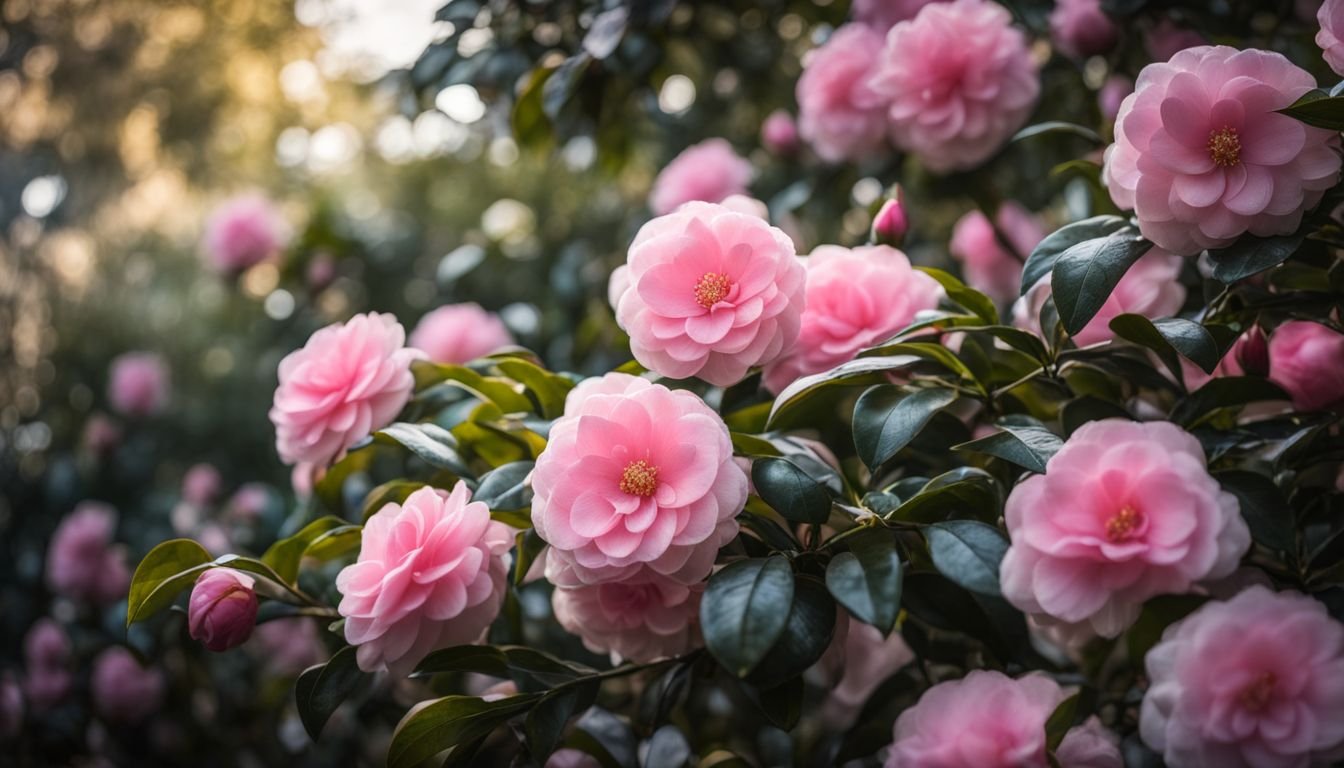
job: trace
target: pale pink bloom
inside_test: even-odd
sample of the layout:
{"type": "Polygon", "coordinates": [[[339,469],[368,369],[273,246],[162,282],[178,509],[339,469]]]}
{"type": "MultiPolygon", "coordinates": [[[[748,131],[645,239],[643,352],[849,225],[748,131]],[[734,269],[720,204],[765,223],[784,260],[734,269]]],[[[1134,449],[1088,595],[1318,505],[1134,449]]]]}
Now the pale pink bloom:
{"type": "Polygon", "coordinates": [[[278,675],[293,675],[321,661],[323,648],[315,621],[309,618],[295,617],[274,620],[258,625],[245,647],[254,652],[271,672],[278,675]]]}
{"type": "Polygon", "coordinates": [[[335,584],[343,596],[337,609],[346,618],[345,638],[357,647],[357,663],[365,671],[388,669],[396,676],[405,676],[429,651],[480,641],[497,615],[504,597],[512,534],[506,525],[492,520],[486,504],[471,501],[469,488],[459,480],[451,494],[428,486],[415,491],[401,504],[387,504],[370,518],[363,529],[358,561],[339,572],[335,584]]]}
{"type": "Polygon", "coordinates": [[[284,463],[327,463],[357,441],[392,422],[409,399],[415,382],[410,369],[411,361],[424,355],[418,350],[405,347],[405,331],[391,314],[370,313],[357,315],[344,324],[333,324],[314,332],[303,348],[291,352],[279,363],[279,383],[269,415],[276,428],[276,448],[284,463]]]}
{"type": "Polygon", "coordinates": [[[984,213],[978,210],[969,211],[955,223],[948,248],[950,255],[961,263],[967,284],[1001,303],[1010,302],[1018,296],[1024,261],[1046,235],[1042,225],[1035,215],[1015,201],[1007,201],[1000,206],[996,214],[996,224],[1012,249],[1011,253],[997,238],[994,227],[984,213]]]}
{"type": "Polygon", "coordinates": [[[1344,755],[1344,626],[1331,619],[1322,603],[1296,592],[1274,593],[1262,586],[1252,586],[1226,602],[1211,602],[1170,627],[1144,660],[1151,683],[1141,707],[1140,733],[1144,742],[1162,755],[1169,768],[1292,768],[1333,765],[1344,755]]]}
{"type": "Polygon", "coordinates": [[[720,205],[732,211],[756,217],[765,221],[769,221],[768,207],[763,201],[741,194],[734,194],[724,199],[720,205]]]}
{"type": "Polygon", "coordinates": [[[211,267],[220,272],[235,273],[276,256],[285,248],[291,237],[290,227],[271,201],[260,195],[249,194],[233,198],[223,203],[213,211],[207,223],[202,245],[204,254],[211,267]]]}
{"type": "Polygon", "coordinates": [[[308,498],[312,495],[316,481],[320,478],[322,469],[315,465],[304,462],[296,463],[291,472],[291,487],[298,498],[308,498]]]}
{"type": "Polygon", "coordinates": [[[1113,121],[1117,116],[1124,100],[1129,94],[1133,93],[1135,85],[1133,80],[1123,75],[1113,74],[1104,83],[1098,93],[1098,107],[1103,118],[1108,121],[1113,121]]]}
{"type": "Polygon", "coordinates": [[[1190,28],[1179,26],[1170,17],[1164,17],[1149,30],[1144,41],[1150,57],[1156,62],[1166,62],[1179,52],[1186,49],[1207,45],[1209,41],[1199,32],[1190,28]]]}
{"type": "Polygon", "coordinates": [[[258,601],[254,590],[255,578],[230,568],[211,568],[200,575],[194,586],[188,603],[188,620],[189,634],[209,650],[219,652],[236,647],[247,640],[256,624],[258,601]]]}
{"type": "Polygon", "coordinates": [[[1275,329],[1269,339],[1269,378],[1290,394],[1296,408],[1305,411],[1332,409],[1344,405],[1344,335],[1317,322],[1296,320],[1284,323],[1275,329]]]}
{"type": "Polygon", "coordinates": [[[827,694],[821,714],[826,727],[844,732],[853,725],[868,699],[881,684],[914,659],[913,653],[898,632],[894,631],[885,638],[877,628],[852,618],[847,611],[842,611],[831,647],[817,666],[827,666],[824,684],[827,694]]]}
{"type": "Polygon", "coordinates": [[[1316,44],[1322,49],[1324,59],[1335,73],[1344,75],[1344,42],[1340,39],[1344,31],[1344,3],[1339,0],[1326,0],[1319,9],[1316,15],[1320,28],[1315,37],[1316,44]]]}
{"type": "Polygon", "coordinates": [[[129,581],[124,549],[112,543],[117,523],[117,513],[110,505],[94,501],[82,501],[59,525],[48,548],[46,567],[46,583],[53,592],[70,598],[108,605],[126,596],[129,581]]]}
{"type": "Polygon", "coordinates": [[[957,0],[925,6],[912,20],[902,22],[891,29],[869,85],[887,102],[891,138],[899,148],[917,155],[927,168],[937,173],[973,168],[988,159],[1025,123],[1034,108],[1040,89],[1037,65],[1030,54],[1024,34],[1011,25],[1011,14],[998,4],[984,0],[957,0]]]}
{"type": "Polygon", "coordinates": [[[880,344],[911,323],[918,312],[935,308],[943,293],[941,286],[930,276],[913,268],[904,253],[888,246],[877,245],[849,249],[838,246],[820,246],[807,258],[806,306],[798,339],[789,352],[765,368],[763,383],[768,390],[777,393],[799,377],[824,371],[854,358],[863,349],[880,344]]]}
{"type": "Polygon", "coordinates": [[[609,654],[614,665],[625,659],[639,664],[682,654],[702,644],[698,616],[703,584],[685,585],[651,571],[646,571],[627,579],[573,587],[559,587],[553,592],[552,601],[556,619],[565,630],[580,637],[590,652],[609,654]]]}
{"type": "Polygon", "coordinates": [[[761,142],[771,152],[778,155],[788,155],[797,149],[799,142],[798,130],[793,118],[787,111],[780,109],[770,113],[762,124],[761,131],[761,142]]]}
{"type": "Polygon", "coordinates": [[[163,675],[158,669],[143,667],[126,647],[114,646],[105,650],[94,659],[91,680],[91,691],[95,709],[105,720],[132,725],[140,722],[160,708],[166,687],[163,675]]]}
{"type": "Polygon", "coordinates": [[[111,362],[108,390],[108,398],[114,410],[124,416],[143,417],[159,413],[166,407],[170,392],[170,375],[168,366],[160,355],[150,352],[131,352],[120,355],[111,362]]]}
{"type": "Polygon", "coordinates": [[[833,163],[868,158],[886,145],[885,104],[869,84],[873,63],[881,54],[884,43],[882,31],[864,24],[847,24],[836,30],[825,43],[805,56],[803,72],[796,85],[796,97],[799,107],[798,131],[803,140],[825,161],[833,163]]]}
{"type": "Polygon", "coordinates": [[[226,506],[226,517],[237,522],[254,523],[263,514],[272,502],[272,492],[266,484],[257,482],[243,484],[232,496],[226,506]]]}
{"type": "Polygon", "coordinates": [[[739,531],[735,516],[745,507],[748,478],[734,460],[728,429],[719,416],[692,392],[670,389],[630,375],[611,373],[582,382],[568,394],[564,415],[553,424],[547,446],[538,459],[531,481],[535,495],[531,511],[536,532],[551,545],[546,578],[561,586],[630,579],[646,568],[684,584],[698,583],[709,574],[718,550],[739,531]]]}
{"type": "Polygon", "coordinates": [[[908,219],[904,204],[903,195],[898,186],[894,196],[884,202],[875,216],[871,228],[871,239],[875,243],[899,248],[903,242],[909,227],[908,219]]]}
{"type": "Polygon", "coordinates": [[[923,7],[939,0],[854,0],[851,4],[851,15],[855,21],[873,26],[879,32],[885,32],[897,23],[913,18],[923,7]]]}
{"type": "MultiPolygon", "coordinates": [[[[961,679],[941,683],[924,692],[916,704],[900,714],[894,729],[894,743],[885,764],[886,768],[1047,768],[1045,722],[1067,695],[1054,680],[1037,673],[1014,679],[996,671],[974,670],[961,679]]],[[[1120,766],[1118,747],[1112,744],[1109,751],[1099,749],[1095,758],[1090,756],[1100,737],[1092,730],[1099,726],[1089,724],[1072,729],[1064,739],[1074,738],[1076,754],[1086,759],[1075,762],[1060,760],[1067,768],[1108,768],[1120,766]]]]}
{"type": "Polygon", "coordinates": [[[698,377],[714,385],[729,386],[745,377],[750,368],[771,362],[796,341],[805,299],[805,270],[786,234],[755,216],[736,212],[721,205],[696,202],[644,224],[630,247],[626,269],[613,276],[610,291],[619,325],[629,334],[633,356],[647,368],[670,378],[698,377]]]}
{"type": "Polygon", "coordinates": [[[1202,447],[1193,436],[1168,422],[1136,423],[1117,418],[1084,423],[1049,461],[1045,475],[1034,475],[1016,485],[1006,501],[1005,520],[1012,541],[999,569],[1004,598],[1023,611],[1070,623],[1088,621],[1100,636],[1115,637],[1135,620],[1145,600],[1157,595],[1189,593],[1202,580],[1217,579],[1232,573],[1250,546],[1250,536],[1235,496],[1222,490],[1208,472],[1202,447]]]}
{"type": "Polygon", "coordinates": [[[1123,101],[1115,128],[1116,141],[1105,152],[1104,180],[1116,205],[1135,212],[1143,236],[1177,255],[1193,255],[1204,249],[1225,247],[1246,232],[1261,237],[1295,232],[1305,210],[1312,208],[1339,177],[1338,133],[1309,126],[1278,112],[1315,86],[1315,78],[1276,52],[1205,46],[1181,51],[1167,63],[1149,64],[1140,74],[1135,92],[1123,101]]]}
{"type": "Polygon", "coordinates": [[[212,465],[208,463],[198,463],[189,468],[182,480],[181,496],[186,502],[200,506],[208,505],[215,501],[220,494],[223,481],[219,471],[212,465]]]}
{"type": "Polygon", "coordinates": [[[410,334],[408,346],[424,351],[430,360],[441,363],[462,364],[484,356],[515,343],[511,334],[497,315],[487,311],[474,302],[442,306],[425,315],[410,334]]]}
{"type": "MultiPolygon", "coordinates": [[[[1072,339],[1080,347],[1111,340],[1115,337],[1109,326],[1111,320],[1121,314],[1138,314],[1151,319],[1173,316],[1179,311],[1186,298],[1186,288],[1178,281],[1184,260],[1154,246],[1131,266],[1093,318],[1072,339]]],[[[1040,334],[1039,312],[1050,292],[1050,278],[1048,274],[1018,299],[1013,308],[1014,326],[1040,334]]]]}
{"type": "Polygon", "coordinates": [[[60,624],[48,617],[43,617],[33,624],[24,637],[24,655],[26,676],[24,682],[24,691],[33,709],[39,712],[47,710],[65,698],[73,685],[73,676],[71,671],[72,647],[68,636],[60,624]]]}
{"type": "Polygon", "coordinates": [[[1117,25],[1102,9],[1101,0],[1056,0],[1055,6],[1049,17],[1051,37],[1056,46],[1067,56],[1079,59],[1106,53],[1114,47],[1118,37],[1117,25]]]}
{"type": "Polygon", "coordinates": [[[713,137],[685,149],[658,174],[650,194],[649,205],[655,216],[661,216],[672,212],[685,203],[693,201],[716,203],[733,194],[745,193],[753,175],[753,170],[749,161],[737,154],[727,140],[713,137]]]}
{"type": "Polygon", "coordinates": [[[1080,725],[1068,730],[1055,752],[1060,768],[1124,768],[1124,762],[1118,747],[1119,739],[1117,735],[1105,727],[1095,715],[1090,717],[1080,725]]]}

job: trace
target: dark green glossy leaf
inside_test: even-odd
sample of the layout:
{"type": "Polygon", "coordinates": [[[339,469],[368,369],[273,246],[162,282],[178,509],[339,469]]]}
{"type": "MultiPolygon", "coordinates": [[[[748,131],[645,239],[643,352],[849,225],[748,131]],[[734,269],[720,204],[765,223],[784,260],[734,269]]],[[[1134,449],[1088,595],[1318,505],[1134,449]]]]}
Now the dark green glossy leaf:
{"type": "Polygon", "coordinates": [[[1292,104],[1278,111],[1309,125],[1334,131],[1344,131],[1344,96],[1332,96],[1319,89],[1314,89],[1305,94],[1292,104]]]}
{"type": "Polygon", "coordinates": [[[295,690],[297,710],[306,731],[314,741],[318,739],[326,723],[335,711],[368,677],[356,665],[356,647],[344,646],[325,663],[310,667],[302,673],[296,682],[295,690]]]}
{"type": "Polygon", "coordinates": [[[1191,613],[1207,601],[1208,597],[1192,595],[1162,595],[1146,602],[1138,618],[1126,632],[1126,642],[1130,660],[1144,659],[1149,650],[1158,642],[1167,627],[1191,613]]]}
{"type": "Polygon", "coordinates": [[[996,325],[999,321],[998,314],[993,302],[988,296],[967,286],[960,280],[946,271],[930,267],[916,268],[934,278],[944,289],[949,299],[974,314],[987,325],[996,325]]]}
{"type": "Polygon", "coordinates": [[[503,357],[496,359],[495,366],[503,373],[519,382],[537,401],[542,416],[547,419],[557,418],[563,413],[566,397],[575,384],[566,377],[546,370],[526,360],[516,357],[503,357]]]}
{"type": "Polygon", "coordinates": [[[132,578],[129,590],[127,610],[127,626],[138,621],[145,619],[170,605],[179,593],[194,583],[213,558],[199,543],[188,539],[175,539],[161,543],[155,547],[141,560],[132,578]]]}
{"type": "Polygon", "coordinates": [[[320,536],[334,529],[350,527],[345,520],[332,516],[325,516],[309,523],[293,535],[275,542],[262,555],[261,560],[271,567],[287,582],[292,584],[297,578],[301,559],[310,544],[320,536]]]}
{"type": "Polygon", "coordinates": [[[471,477],[470,471],[457,451],[457,441],[450,431],[431,423],[416,423],[396,422],[374,433],[374,440],[401,445],[432,466],[441,469],[446,469],[460,476],[471,477]]]}
{"type": "Polygon", "coordinates": [[[515,539],[514,564],[514,573],[513,580],[515,585],[521,585],[525,579],[536,558],[542,551],[547,544],[533,529],[530,528],[517,532],[515,539]]]}
{"type": "Polygon", "coordinates": [[[1102,237],[1076,244],[1060,254],[1051,272],[1051,290],[1063,326],[1070,335],[1079,333],[1097,313],[1130,266],[1153,245],[1142,238],[1137,229],[1127,226],[1102,237]]]}
{"type": "MultiPolygon", "coordinates": [[[[805,686],[802,676],[794,676],[780,684],[756,692],[753,698],[757,705],[772,725],[787,732],[795,727],[801,716],[805,686]]],[[[684,761],[675,765],[685,766],[684,761]]]]}
{"type": "Polygon", "coordinates": [[[861,358],[844,363],[828,371],[800,378],[785,388],[776,398],[772,407],[767,421],[771,428],[787,427],[793,414],[802,410],[805,403],[825,389],[836,386],[852,386],[872,380],[881,380],[881,374],[910,367],[921,362],[921,358],[907,354],[861,358]]]}
{"type": "MultiPolygon", "coordinates": [[[[783,630],[776,641],[756,668],[751,671],[748,680],[758,685],[776,685],[780,682],[801,674],[821,657],[829,645],[834,632],[837,615],[836,604],[821,581],[809,576],[798,576],[795,580],[795,587],[783,630]]],[[[773,608],[777,614],[784,603],[776,603],[773,608]]]]}
{"type": "Polygon", "coordinates": [[[1241,514],[1250,529],[1254,541],[1272,551],[1293,554],[1296,549],[1295,524],[1292,507],[1272,478],[1258,473],[1242,470],[1226,470],[1214,473],[1214,477],[1224,489],[1237,497],[1241,514]]]}
{"type": "Polygon", "coordinates": [[[903,569],[892,538],[885,530],[874,529],[847,538],[849,551],[837,554],[828,565],[825,579],[828,590],[854,617],[879,629],[885,634],[889,634],[893,628],[900,609],[903,569]]]}
{"type": "Polygon", "coordinates": [[[1062,254],[1078,244],[1108,236],[1127,227],[1129,223],[1122,217],[1110,215],[1094,217],[1066,225],[1047,236],[1033,250],[1024,265],[1020,293],[1024,294],[1042,278],[1052,273],[1055,263],[1062,254]]]}
{"type": "Polygon", "coordinates": [[[792,604],[795,587],[794,578],[787,559],[776,556],[763,559],[742,560],[728,565],[710,578],[701,603],[700,618],[706,646],[714,657],[729,671],[739,676],[745,676],[759,664],[784,631],[789,616],[781,607],[792,604]]]}
{"type": "Polygon", "coordinates": [[[1048,121],[1027,126],[1021,129],[1010,138],[1009,143],[1014,143],[1021,140],[1046,134],[1075,136],[1086,140],[1098,146],[1104,146],[1106,142],[1092,129],[1076,124],[1063,121],[1048,121]]]}
{"type": "Polygon", "coordinates": [[[396,727],[389,747],[387,763],[388,768],[413,768],[428,759],[459,744],[468,743],[486,735],[515,716],[530,708],[543,696],[539,693],[517,695],[490,702],[474,697],[453,695],[430,701],[409,713],[396,727]]]}
{"type": "Polygon", "coordinates": [[[895,510],[887,515],[888,519],[896,521],[929,523],[946,519],[956,514],[972,513],[981,518],[990,519],[997,515],[997,486],[992,476],[980,469],[969,467],[963,467],[943,474],[930,480],[916,493],[907,499],[895,510]]]}
{"type": "Polygon", "coordinates": [[[1074,693],[1055,707],[1045,724],[1045,729],[1047,749],[1051,752],[1058,748],[1069,729],[1073,727],[1077,715],[1080,693],[1074,693]]]}
{"type": "Polygon", "coordinates": [[[1178,355],[1187,358],[1206,373],[1212,373],[1221,360],[1222,350],[1211,332],[1199,323],[1181,318],[1166,318],[1151,320],[1139,314],[1121,314],[1110,322],[1110,327],[1119,337],[1153,350],[1175,377],[1183,377],[1178,355]]]}
{"type": "Polygon", "coordinates": [[[482,475],[478,486],[471,500],[483,502],[493,511],[515,511],[527,508],[531,502],[531,492],[525,481],[534,466],[534,461],[519,461],[500,466],[482,475]]]}
{"type": "Polygon", "coordinates": [[[422,482],[397,479],[389,481],[376,487],[366,496],[363,508],[362,519],[366,520],[385,506],[389,504],[401,504],[412,493],[427,485],[422,482]]]}
{"type": "Polygon", "coordinates": [[[800,523],[820,524],[826,522],[830,514],[832,501],[825,487],[788,459],[766,457],[752,462],[751,475],[757,494],[785,519],[800,523]]]}
{"type": "Polygon", "coordinates": [[[954,446],[958,450],[969,450],[994,456],[1036,473],[1045,473],[1048,460],[1062,447],[1063,441],[1043,426],[1035,425],[1018,425],[999,423],[1002,431],[980,439],[954,446]]]}
{"type": "Polygon", "coordinates": [[[555,689],[545,694],[530,711],[524,725],[528,749],[534,759],[542,763],[555,751],[568,721],[576,715],[581,713],[593,704],[600,688],[600,680],[593,679],[555,689]]]}
{"type": "Polygon", "coordinates": [[[1246,234],[1227,248],[1209,250],[1209,260],[1213,268],[1213,277],[1227,285],[1259,273],[1278,265],[1298,251],[1305,237],[1305,233],[1300,232],[1293,234],[1261,238],[1246,234]]]}
{"type": "Polygon", "coordinates": [[[855,445],[861,458],[870,469],[875,469],[891,458],[915,438],[936,412],[954,403],[958,396],[954,390],[938,388],[924,388],[908,394],[902,387],[892,385],[878,385],[867,390],[856,403],[853,420],[855,445]]]}
{"type": "Polygon", "coordinates": [[[1172,421],[1187,427],[1197,424],[1212,413],[1224,409],[1241,407],[1249,403],[1290,399],[1286,392],[1268,380],[1256,377],[1216,377],[1176,403],[1171,413],[1172,421]]]}
{"type": "Polygon", "coordinates": [[[999,566],[1008,547],[1008,542],[997,528],[980,522],[968,520],[952,520],[931,525],[924,530],[933,562],[938,571],[955,583],[973,592],[997,597],[1001,595],[999,580],[999,566]]]}
{"type": "Polygon", "coordinates": [[[453,647],[433,652],[424,658],[409,677],[422,677],[451,672],[475,672],[496,677],[509,677],[522,684],[538,684],[545,687],[560,685],[596,673],[593,669],[573,662],[563,661],[541,651],[521,646],[488,646],[467,645],[453,647]]]}

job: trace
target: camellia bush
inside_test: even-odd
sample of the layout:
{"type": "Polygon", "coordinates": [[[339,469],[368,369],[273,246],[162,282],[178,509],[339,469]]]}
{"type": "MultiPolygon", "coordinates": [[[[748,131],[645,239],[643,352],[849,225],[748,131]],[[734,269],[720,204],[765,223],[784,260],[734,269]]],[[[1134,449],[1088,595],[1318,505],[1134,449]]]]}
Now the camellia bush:
{"type": "MultiPolygon", "coordinates": [[[[596,377],[553,370],[477,307],[456,308],[411,339],[396,317],[371,311],[322,329],[281,361],[270,415],[279,455],[309,494],[300,528],[255,556],[214,556],[192,539],[166,540],[143,557],[130,583],[126,621],[134,625],[184,602],[186,634],[214,652],[239,646],[259,622],[283,618],[318,623],[337,650],[293,682],[299,717],[314,740],[342,706],[357,711],[340,728],[392,720],[387,765],[748,765],[1301,767],[1344,761],[1344,361],[1341,152],[1344,98],[1317,84],[1323,62],[1344,73],[1344,1],[1313,8],[1224,9],[1215,45],[1189,25],[1201,12],[1154,17],[1142,2],[1060,1],[1038,43],[1039,17],[987,0],[855,2],[850,18],[803,59],[794,115],[771,114],[761,138],[782,191],[765,204],[750,195],[759,168],[721,137],[694,144],[664,167],[607,290],[610,316],[629,339],[630,362],[596,377]],[[881,181],[866,242],[802,244],[826,228],[805,203],[853,163],[881,181]],[[1062,226],[1047,234],[1022,193],[985,169],[1034,143],[1073,157],[1010,172],[1026,182],[1070,176],[1062,226]],[[983,204],[952,229],[953,270],[915,265],[924,199],[962,193],[983,204]],[[1089,125],[1049,116],[1051,93],[1082,89],[1081,67],[1101,98],[1089,125]],[[1292,57],[1247,42],[1283,40],[1292,57]]],[[[640,94],[659,70],[636,55],[696,34],[677,3],[609,3],[573,14],[583,28],[551,30],[581,51],[515,74],[514,130],[587,128],[607,143],[611,93],[640,94]]],[[[505,43],[553,21],[539,7],[457,0],[440,17],[465,29],[498,31],[480,56],[533,55],[505,43]]],[[[444,73],[473,57],[450,50],[459,34],[429,51],[444,73]]]]}

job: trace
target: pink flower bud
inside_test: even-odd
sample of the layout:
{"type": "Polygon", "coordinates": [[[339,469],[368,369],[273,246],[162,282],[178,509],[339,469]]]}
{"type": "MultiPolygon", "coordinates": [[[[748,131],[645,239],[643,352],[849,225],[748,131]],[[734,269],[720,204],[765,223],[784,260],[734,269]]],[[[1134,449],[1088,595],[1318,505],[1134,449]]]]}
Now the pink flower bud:
{"type": "Polygon", "coordinates": [[[142,667],[129,650],[120,646],[113,646],[102,652],[94,661],[91,679],[91,690],[94,707],[100,716],[110,722],[133,725],[141,722],[160,707],[164,696],[165,680],[159,669],[142,667]]]}
{"type": "Polygon", "coordinates": [[[762,144],[771,152],[778,155],[788,155],[796,150],[799,142],[797,127],[791,115],[786,110],[776,110],[767,117],[761,126],[761,136],[762,144]]]}
{"type": "Polygon", "coordinates": [[[1305,411],[1332,409],[1344,405],[1344,335],[1322,324],[1309,321],[1294,320],[1284,323],[1275,329],[1269,341],[1270,379],[1289,393],[1296,408],[1305,411]]]}
{"type": "Polygon", "coordinates": [[[1239,337],[1231,349],[1235,360],[1245,374],[1259,376],[1268,376],[1270,369],[1270,361],[1268,341],[1263,331],[1257,325],[1253,327],[1239,337]]]}
{"type": "Polygon", "coordinates": [[[217,469],[209,463],[199,463],[191,467],[183,477],[181,493],[183,499],[189,503],[197,505],[207,505],[216,500],[220,493],[223,481],[217,469]]]}
{"type": "Polygon", "coordinates": [[[235,570],[224,568],[206,570],[197,580],[189,601],[188,618],[190,635],[209,650],[218,652],[237,647],[250,636],[255,625],[259,602],[253,589],[254,579],[235,570]]]}
{"type": "Polygon", "coordinates": [[[874,218],[871,233],[871,239],[874,244],[889,245],[897,248],[901,245],[908,230],[908,222],[903,202],[903,194],[898,187],[893,196],[884,203],[874,218]]]}

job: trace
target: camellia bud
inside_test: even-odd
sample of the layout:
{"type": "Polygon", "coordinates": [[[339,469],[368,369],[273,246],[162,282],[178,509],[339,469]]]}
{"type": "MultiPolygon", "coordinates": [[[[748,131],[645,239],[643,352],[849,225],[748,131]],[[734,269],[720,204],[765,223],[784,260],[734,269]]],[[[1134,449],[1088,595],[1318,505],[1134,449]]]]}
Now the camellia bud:
{"type": "Polygon", "coordinates": [[[1239,338],[1234,344],[1232,352],[1235,356],[1235,360],[1246,374],[1258,376],[1268,376],[1270,368],[1270,358],[1267,338],[1259,326],[1253,326],[1239,338]]]}
{"type": "Polygon", "coordinates": [[[871,239],[872,243],[898,247],[902,244],[908,229],[908,222],[904,208],[902,191],[898,186],[890,198],[882,205],[873,221],[871,233],[871,239]]]}
{"type": "Polygon", "coordinates": [[[785,110],[776,110],[769,115],[762,124],[761,133],[761,139],[764,146],[771,152],[777,155],[787,155],[798,149],[799,139],[797,128],[794,120],[785,110]]]}
{"type": "Polygon", "coordinates": [[[254,579],[238,571],[225,568],[216,568],[205,571],[198,579],[191,594],[188,610],[189,634],[209,650],[219,652],[236,647],[248,639],[255,625],[258,611],[258,601],[253,588],[254,579]]]}

